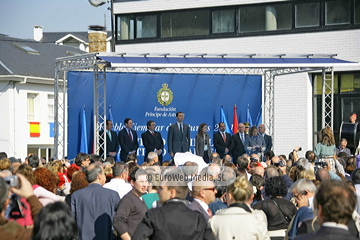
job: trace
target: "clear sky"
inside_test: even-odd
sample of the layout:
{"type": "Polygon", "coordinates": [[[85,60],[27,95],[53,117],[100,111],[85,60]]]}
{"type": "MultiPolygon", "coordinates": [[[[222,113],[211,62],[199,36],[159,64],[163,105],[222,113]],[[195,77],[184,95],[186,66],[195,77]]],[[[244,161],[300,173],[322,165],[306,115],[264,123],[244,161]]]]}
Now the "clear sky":
{"type": "Polygon", "coordinates": [[[104,25],[104,16],[106,13],[106,24],[107,30],[111,31],[110,18],[110,10],[106,10],[111,4],[105,4],[99,7],[95,7],[91,6],[88,0],[0,0],[0,33],[8,35],[12,37],[21,38],[28,38],[33,39],[33,25],[42,25],[44,32],[57,32],[80,31],[87,31],[89,25],[104,25]]]}

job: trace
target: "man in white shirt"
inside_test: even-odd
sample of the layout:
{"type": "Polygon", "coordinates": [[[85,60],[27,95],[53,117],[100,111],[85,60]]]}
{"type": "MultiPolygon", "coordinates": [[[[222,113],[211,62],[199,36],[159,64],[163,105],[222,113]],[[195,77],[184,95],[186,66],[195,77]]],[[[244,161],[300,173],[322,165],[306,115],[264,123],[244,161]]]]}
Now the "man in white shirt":
{"type": "Polygon", "coordinates": [[[120,199],[130,191],[132,190],[132,188],[131,184],[127,183],[126,181],[128,177],[128,170],[125,163],[123,162],[116,162],[113,168],[113,174],[114,178],[110,180],[111,181],[107,183],[102,187],[113,190],[117,192],[118,192],[120,199]]]}

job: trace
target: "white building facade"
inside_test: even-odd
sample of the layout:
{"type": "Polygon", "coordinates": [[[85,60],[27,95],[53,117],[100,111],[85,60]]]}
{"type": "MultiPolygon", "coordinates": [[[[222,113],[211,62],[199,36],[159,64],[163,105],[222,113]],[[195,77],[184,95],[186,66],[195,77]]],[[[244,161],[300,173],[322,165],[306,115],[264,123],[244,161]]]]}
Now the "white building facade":
{"type": "Polygon", "coordinates": [[[2,113],[7,113],[0,120],[0,133],[1,137],[0,142],[1,150],[7,153],[9,157],[13,156],[20,158],[24,161],[25,157],[32,154],[49,159],[53,156],[54,140],[53,132],[54,116],[54,94],[53,79],[16,75],[0,75],[0,89],[2,89],[0,97],[0,101],[2,113]],[[39,123],[39,129],[31,129],[30,125],[33,123],[39,123]]]}
{"type": "MultiPolygon", "coordinates": [[[[199,0],[195,1],[187,0],[180,1],[170,0],[154,0],[150,1],[119,1],[114,3],[115,22],[116,52],[127,53],[242,53],[262,55],[270,55],[283,54],[291,55],[306,54],[337,54],[336,58],[356,62],[360,62],[360,0],[324,1],[271,1],[199,0]]],[[[299,155],[303,156],[306,150],[312,149],[316,143],[316,134],[321,128],[321,95],[322,91],[321,78],[321,73],[301,73],[275,77],[274,148],[275,154],[286,154],[292,151],[294,146],[301,146],[305,151],[299,155]]],[[[337,139],[341,121],[347,121],[350,113],[354,111],[360,114],[360,68],[335,68],[334,91],[334,124],[333,129],[337,139]]]]}

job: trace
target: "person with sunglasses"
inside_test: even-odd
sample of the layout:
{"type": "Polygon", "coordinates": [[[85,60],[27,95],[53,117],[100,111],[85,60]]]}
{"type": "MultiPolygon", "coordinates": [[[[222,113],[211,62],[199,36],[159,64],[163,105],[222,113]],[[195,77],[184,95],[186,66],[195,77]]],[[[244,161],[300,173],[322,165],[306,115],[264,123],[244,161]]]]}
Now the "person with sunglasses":
{"type": "Polygon", "coordinates": [[[216,198],[215,195],[217,192],[215,188],[214,182],[210,180],[206,181],[203,181],[204,178],[200,177],[203,175],[199,175],[199,177],[193,181],[192,190],[192,194],[193,200],[188,206],[191,210],[196,211],[197,211],[203,214],[203,215],[207,221],[212,217],[212,213],[210,207],[209,209],[209,204],[215,201],[216,198]]]}

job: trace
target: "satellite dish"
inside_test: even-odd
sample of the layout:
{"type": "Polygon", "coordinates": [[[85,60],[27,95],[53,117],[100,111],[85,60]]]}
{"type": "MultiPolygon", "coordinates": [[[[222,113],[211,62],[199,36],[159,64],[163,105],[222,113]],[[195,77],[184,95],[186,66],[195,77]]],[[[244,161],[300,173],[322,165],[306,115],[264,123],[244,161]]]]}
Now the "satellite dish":
{"type": "Polygon", "coordinates": [[[88,0],[91,5],[95,7],[97,7],[103,5],[109,1],[107,0],[88,0]]]}

